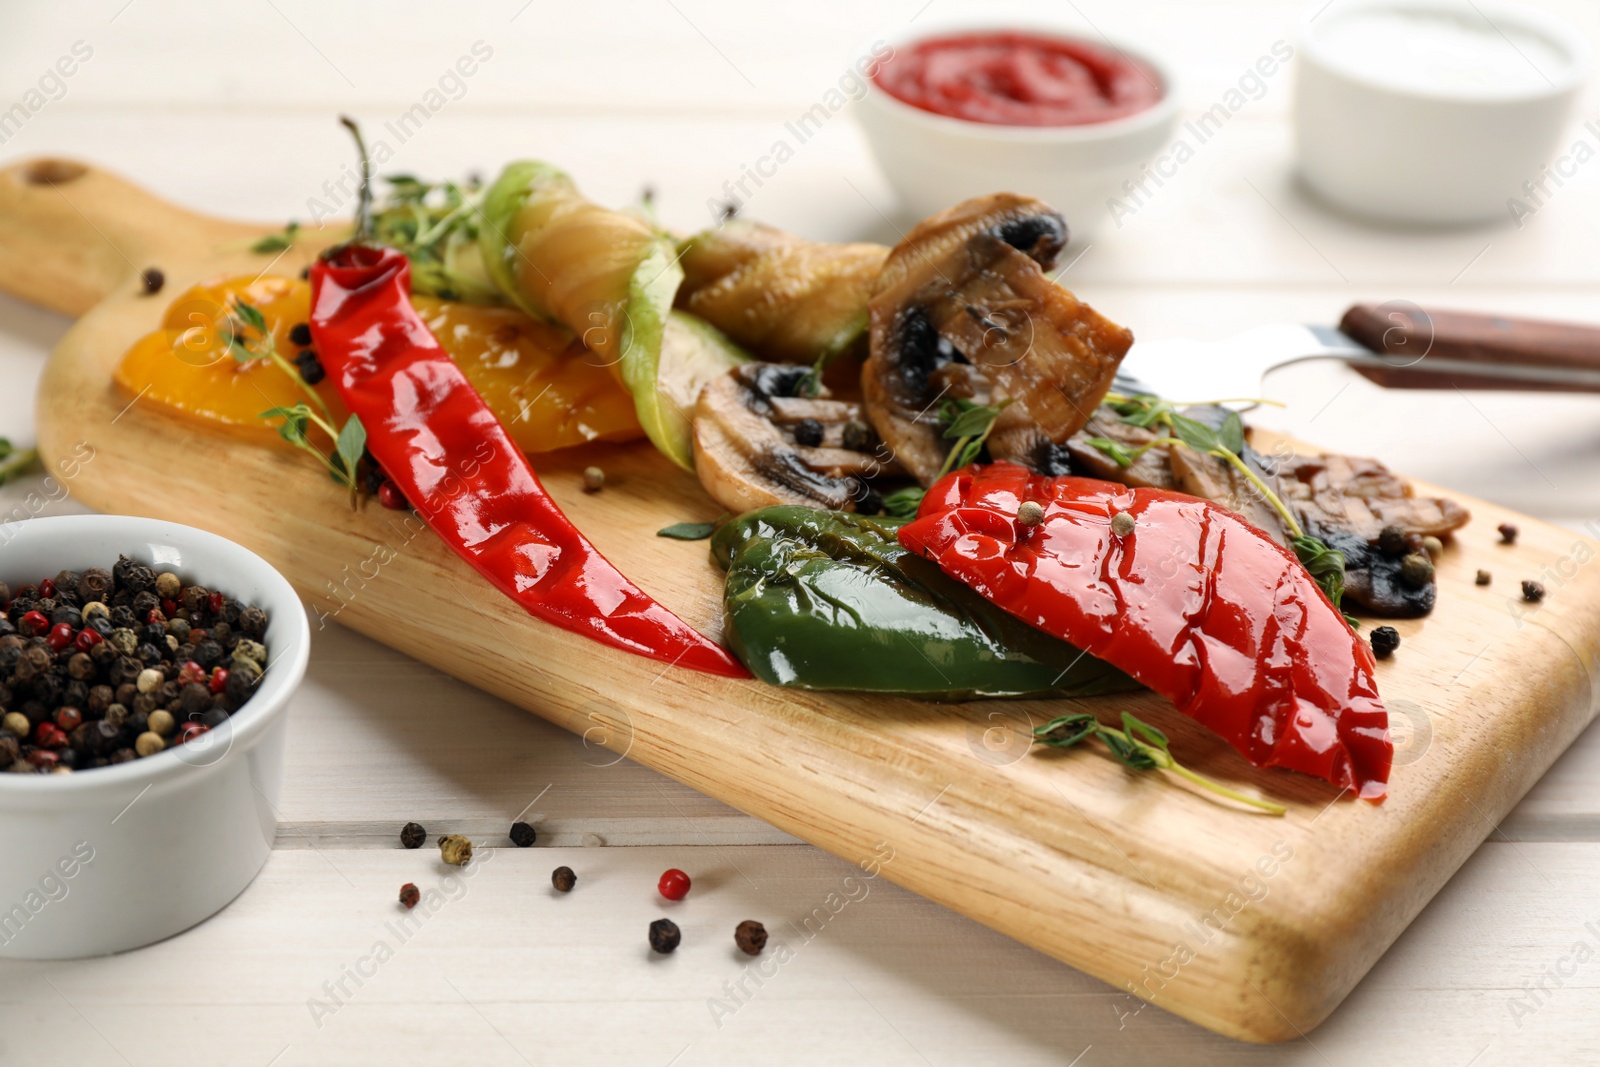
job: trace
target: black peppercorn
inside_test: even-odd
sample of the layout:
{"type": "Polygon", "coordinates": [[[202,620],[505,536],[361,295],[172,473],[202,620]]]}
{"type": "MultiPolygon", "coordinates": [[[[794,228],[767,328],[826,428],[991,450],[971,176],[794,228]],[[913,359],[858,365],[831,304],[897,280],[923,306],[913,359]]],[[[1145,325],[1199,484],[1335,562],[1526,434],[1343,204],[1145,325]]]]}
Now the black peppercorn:
{"type": "Polygon", "coordinates": [[[51,657],[46,649],[35,646],[27,648],[21,652],[13,669],[13,677],[17,683],[31,683],[51,667],[51,657]]]}
{"type": "Polygon", "coordinates": [[[1391,626],[1381,626],[1376,628],[1371,632],[1369,640],[1374,654],[1380,659],[1386,659],[1399,647],[1401,639],[1397,630],[1391,626]]]}
{"type": "Polygon", "coordinates": [[[198,721],[209,729],[214,729],[220,726],[228,720],[229,714],[226,710],[216,707],[212,707],[192,717],[194,721],[198,721]]]}
{"type": "MultiPolygon", "coordinates": [[[[203,713],[208,712],[212,707],[211,693],[207,685],[196,683],[184,685],[178,698],[178,710],[175,714],[180,720],[191,719],[204,722],[208,725],[216,725],[221,724],[208,722],[200,717],[203,713]]],[[[225,712],[221,718],[227,718],[225,712]]]]}
{"type": "Polygon", "coordinates": [[[143,290],[146,295],[153,295],[159,293],[165,285],[165,276],[163,271],[155,267],[148,267],[141,272],[141,282],[143,290]]]}
{"type": "Polygon", "coordinates": [[[419,824],[415,822],[407,822],[400,832],[400,840],[403,847],[407,849],[417,849],[424,843],[427,837],[425,829],[419,824]]]}
{"type": "Polygon", "coordinates": [[[116,580],[119,587],[134,595],[150,590],[154,585],[156,576],[151,567],[129,560],[127,566],[116,580]]]}
{"type": "MultiPolygon", "coordinates": [[[[0,731],[0,771],[6,768],[20,758],[20,749],[19,738],[7,731],[0,731]]],[[[560,870],[567,870],[565,867],[560,870]]]]}
{"type": "Polygon", "coordinates": [[[92,567],[80,573],[76,587],[77,594],[84,603],[100,602],[112,587],[112,575],[106,568],[92,567]]]}
{"type": "Polygon", "coordinates": [[[648,934],[649,942],[653,951],[662,954],[670,954],[678,948],[681,942],[681,933],[677,925],[669,919],[657,919],[650,924],[648,934]]]}
{"type": "Polygon", "coordinates": [[[509,835],[511,840],[517,847],[524,848],[529,847],[535,844],[537,836],[535,828],[527,822],[518,821],[511,826],[509,835]]]}
{"type": "Polygon", "coordinates": [[[845,448],[853,451],[869,453],[875,449],[878,443],[878,437],[873,427],[862,421],[853,419],[846,422],[842,434],[842,443],[845,448]]]}
{"type": "Polygon", "coordinates": [[[228,698],[236,704],[243,704],[252,694],[261,677],[261,671],[250,661],[236,662],[229,671],[224,691],[228,698]]]}
{"type": "Polygon", "coordinates": [[[296,367],[303,381],[308,385],[314,386],[321,383],[326,378],[326,371],[314,353],[308,349],[299,353],[296,358],[296,367]]]}
{"type": "Polygon", "coordinates": [[[215,641],[208,638],[195,645],[193,659],[203,668],[209,670],[216,666],[222,655],[221,646],[215,641]]]}
{"type": "Polygon", "coordinates": [[[806,447],[817,447],[821,445],[824,439],[825,433],[822,423],[814,418],[805,418],[796,423],[793,429],[794,439],[797,444],[806,447]]]}
{"type": "Polygon", "coordinates": [[[570,867],[560,866],[553,871],[551,878],[553,888],[557,891],[563,893],[568,893],[575,887],[576,876],[570,867]]]}
{"type": "Polygon", "coordinates": [[[1530,580],[1525,580],[1520,583],[1524,600],[1536,603],[1542,601],[1547,593],[1541,582],[1530,580]]]}
{"type": "Polygon", "coordinates": [[[1507,522],[1499,525],[1497,529],[1503,543],[1508,545],[1515,543],[1519,534],[1519,528],[1514,524],[1507,522]]]}
{"type": "Polygon", "coordinates": [[[746,920],[739,923],[735,931],[734,937],[737,947],[746,954],[752,956],[760,955],[768,942],[768,934],[763,924],[753,920],[746,920]]]}
{"type": "Polygon", "coordinates": [[[883,510],[882,498],[875,490],[858,480],[854,496],[856,513],[866,516],[879,515],[883,510]]]}
{"type": "Polygon", "coordinates": [[[257,607],[251,606],[241,610],[239,617],[239,625],[244,634],[253,639],[259,641],[264,636],[268,620],[265,611],[257,607]]]}
{"type": "Polygon", "coordinates": [[[289,340],[298,347],[303,348],[308,347],[312,342],[312,337],[309,325],[305,323],[297,323],[289,330],[289,340]]]}

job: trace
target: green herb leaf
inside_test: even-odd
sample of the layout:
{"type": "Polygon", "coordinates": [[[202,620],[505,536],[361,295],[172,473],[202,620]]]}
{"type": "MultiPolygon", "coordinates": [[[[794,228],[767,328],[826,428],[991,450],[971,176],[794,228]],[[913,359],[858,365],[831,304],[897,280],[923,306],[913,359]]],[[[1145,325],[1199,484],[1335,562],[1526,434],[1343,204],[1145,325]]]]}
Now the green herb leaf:
{"type": "Polygon", "coordinates": [[[1062,748],[1071,747],[1088,738],[1098,734],[1101,727],[1095,716],[1089,713],[1075,713],[1056,718],[1036,728],[1034,732],[1035,741],[1051,747],[1062,748]]]}
{"type": "Polygon", "coordinates": [[[1173,410],[1171,405],[1154,394],[1137,394],[1114,401],[1110,404],[1125,423],[1143,428],[1147,428],[1161,419],[1173,410]]]}
{"type": "Polygon", "coordinates": [[[342,428],[336,442],[336,450],[346,472],[353,476],[365,451],[367,434],[359,417],[352,413],[342,428]]]}
{"type": "Polygon", "coordinates": [[[1001,408],[974,404],[968,401],[958,401],[965,407],[960,408],[943,433],[944,439],[954,439],[983,435],[989,428],[1000,413],[1001,408]]]}
{"type": "Polygon", "coordinates": [[[1091,713],[1075,713],[1056,718],[1034,729],[1034,742],[1057,748],[1069,748],[1095,736],[1105,744],[1113,756],[1130,769],[1140,771],[1158,769],[1173,773],[1210,792],[1269,814],[1280,816],[1286,814],[1283,806],[1243,794],[1204,777],[1178,763],[1171,755],[1167,738],[1162,732],[1128,713],[1122,715],[1123,730],[1106,727],[1091,713]]]}
{"type": "Polygon", "coordinates": [[[657,532],[656,536],[685,541],[694,541],[707,539],[711,537],[715,531],[716,526],[715,522],[703,522],[699,523],[681,522],[665,527],[657,532]]]}
{"type": "Polygon", "coordinates": [[[1238,412],[1230,410],[1217,433],[1220,444],[1228,450],[1241,456],[1245,449],[1244,430],[1242,420],[1238,412]]]}
{"type": "Polygon", "coordinates": [[[1291,544],[1301,564],[1322,589],[1335,608],[1340,608],[1345,582],[1345,560],[1343,554],[1330,548],[1318,538],[1303,534],[1291,538],[1291,544]]]}
{"type": "Polygon", "coordinates": [[[278,434],[285,440],[299,447],[311,448],[307,434],[310,412],[306,405],[300,404],[291,407],[275,407],[258,416],[265,419],[281,418],[285,421],[278,427],[278,434]]]}
{"type": "Polygon", "coordinates": [[[1174,413],[1169,413],[1167,417],[1175,435],[1189,448],[1202,453],[1213,451],[1224,447],[1216,431],[1196,420],[1174,413]]]}
{"type": "Polygon", "coordinates": [[[234,310],[239,319],[248,327],[264,337],[269,333],[265,318],[261,311],[252,304],[237,298],[234,303],[234,310]]]}
{"type": "Polygon", "coordinates": [[[893,491],[883,497],[883,513],[893,518],[911,518],[915,516],[925,495],[925,490],[917,486],[912,486],[893,491]]]}
{"type": "Polygon", "coordinates": [[[1125,733],[1130,737],[1149,747],[1157,749],[1170,756],[1169,741],[1163,732],[1137,718],[1129,712],[1123,712],[1122,719],[1125,733]]]}
{"type": "Polygon", "coordinates": [[[14,478],[30,472],[40,466],[40,458],[36,449],[15,450],[8,439],[0,438],[0,442],[4,447],[0,454],[0,486],[14,478]]]}
{"type": "Polygon", "coordinates": [[[1121,467],[1125,468],[1131,466],[1135,460],[1134,456],[1120,443],[1110,439],[1101,437],[1087,439],[1088,444],[1106,454],[1121,467]]]}
{"type": "Polygon", "coordinates": [[[298,222],[291,220],[281,233],[269,235],[261,238],[250,246],[250,251],[257,253],[269,253],[282,251],[292,246],[297,236],[300,227],[298,222]]]}

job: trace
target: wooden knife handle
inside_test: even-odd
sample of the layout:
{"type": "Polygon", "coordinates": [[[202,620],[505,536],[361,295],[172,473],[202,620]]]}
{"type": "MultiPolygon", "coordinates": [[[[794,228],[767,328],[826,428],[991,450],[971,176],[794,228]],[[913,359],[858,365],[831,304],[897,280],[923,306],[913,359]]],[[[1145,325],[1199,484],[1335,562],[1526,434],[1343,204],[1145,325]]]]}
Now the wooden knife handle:
{"type": "Polygon", "coordinates": [[[1495,368],[1509,363],[1600,372],[1600,326],[1566,323],[1457,311],[1426,309],[1400,301],[1383,304],[1357,304],[1348,309],[1339,324],[1344,333],[1375,352],[1392,357],[1395,367],[1356,367],[1368,379],[1388,388],[1432,388],[1600,391],[1600,387],[1534,383],[1496,376],[1495,368]],[[1441,374],[1419,369],[1431,355],[1482,366],[1482,374],[1441,374]]]}
{"type": "Polygon", "coordinates": [[[272,230],[268,227],[223,221],[188,212],[108,172],[80,162],[53,157],[19,161],[0,168],[0,290],[68,315],[79,316],[148,267],[160,268],[179,257],[193,258],[217,248],[219,242],[246,241],[272,230]]]}

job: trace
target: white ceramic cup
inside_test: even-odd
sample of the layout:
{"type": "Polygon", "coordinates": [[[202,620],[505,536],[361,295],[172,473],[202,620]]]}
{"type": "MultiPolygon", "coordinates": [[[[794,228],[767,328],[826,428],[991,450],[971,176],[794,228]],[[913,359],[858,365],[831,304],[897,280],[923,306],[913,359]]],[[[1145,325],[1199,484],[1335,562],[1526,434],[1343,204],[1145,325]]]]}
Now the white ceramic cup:
{"type": "Polygon", "coordinates": [[[284,755],[287,702],[305,674],[311,634],[302,605],[287,580],[258,556],[222,537],[170,522],[105,515],[39,518],[0,526],[0,577],[15,588],[66,569],[109,566],[121,553],[262,608],[270,615],[265,641],[271,659],[256,693],[229,721],[190,742],[143,759],[66,775],[0,775],[0,958],[59,959],[112,953],[159,941],[205,920],[238,895],[260,871],[273,845],[284,755]]]}
{"type": "Polygon", "coordinates": [[[1527,197],[1523,183],[1539,179],[1559,140],[1590,69],[1590,47],[1576,30],[1544,12],[1499,0],[1337,0],[1330,6],[1317,3],[1300,24],[1294,121],[1298,168],[1312,191],[1346,212],[1383,221],[1440,225],[1472,223],[1513,216],[1509,201],[1527,197]],[[1498,71],[1489,59],[1473,60],[1472,34],[1506,66],[1498,71]],[[1440,66],[1432,77],[1424,75],[1431,62],[1440,66]],[[1459,40],[1439,39],[1440,30],[1459,40]]]}
{"type": "MultiPolygon", "coordinates": [[[[919,219],[976,196],[1005,191],[1037,197],[1062,212],[1074,240],[1087,235],[1109,221],[1107,201],[1121,193],[1124,181],[1141,179],[1140,167],[1168,143],[1176,116],[1175,82],[1170,68],[1146,50],[1113,42],[1112,47],[1150,66],[1162,82],[1163,96],[1152,107],[1117,120],[1073,126],[1031,127],[982,123],[934,114],[904,103],[868,80],[868,89],[853,109],[877,163],[898,196],[902,213],[919,219]]],[[[1049,37],[1082,37],[1058,22],[982,19],[925,20],[881,36],[856,54],[868,57],[880,41],[897,50],[926,38],[961,32],[1023,32],[1049,37]]]]}

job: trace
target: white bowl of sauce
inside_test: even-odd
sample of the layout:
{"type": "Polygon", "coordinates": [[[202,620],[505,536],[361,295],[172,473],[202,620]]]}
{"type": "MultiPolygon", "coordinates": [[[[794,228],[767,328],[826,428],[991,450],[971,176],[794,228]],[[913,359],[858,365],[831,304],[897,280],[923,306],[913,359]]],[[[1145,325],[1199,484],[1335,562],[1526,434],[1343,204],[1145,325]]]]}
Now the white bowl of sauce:
{"type": "Polygon", "coordinates": [[[1541,179],[1590,71],[1590,51],[1584,38],[1568,24],[1537,10],[1497,0],[1341,0],[1301,22],[1294,117],[1298,168],[1307,185],[1324,199],[1349,212],[1383,221],[1442,225],[1474,223],[1515,216],[1514,203],[1529,196],[1523,185],[1541,179]]]}
{"type": "Polygon", "coordinates": [[[1073,35],[1047,23],[958,21],[909,28],[874,44],[870,54],[882,58],[870,72],[869,88],[855,110],[876,160],[898,196],[903,215],[924,217],[973,196],[1005,191],[1038,197],[1062,212],[1075,239],[1108,220],[1107,203],[1127,181],[1143,180],[1141,166],[1168,143],[1176,112],[1171,71],[1143,50],[1073,35]]]}

